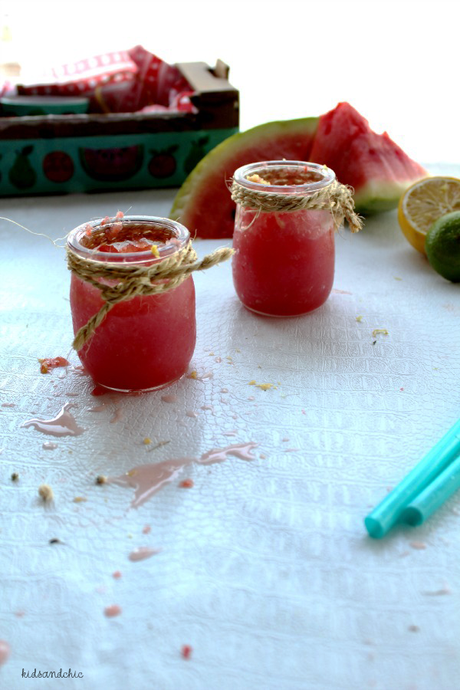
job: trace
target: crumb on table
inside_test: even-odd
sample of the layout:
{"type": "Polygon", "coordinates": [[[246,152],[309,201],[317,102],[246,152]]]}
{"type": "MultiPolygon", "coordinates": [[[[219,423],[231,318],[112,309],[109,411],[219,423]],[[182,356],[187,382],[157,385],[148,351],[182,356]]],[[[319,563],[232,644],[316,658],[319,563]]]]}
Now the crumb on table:
{"type": "Polygon", "coordinates": [[[40,373],[45,374],[50,373],[51,370],[57,367],[66,367],[70,365],[69,361],[62,357],[59,356],[55,358],[39,358],[38,360],[40,364],[40,373]]]}
{"type": "Polygon", "coordinates": [[[194,481],[191,479],[186,479],[182,481],[181,481],[179,485],[182,488],[193,488],[194,484],[194,481]]]}
{"type": "Polygon", "coordinates": [[[181,649],[181,654],[184,659],[190,659],[193,649],[190,645],[184,644],[181,649]]]}
{"type": "Polygon", "coordinates": [[[252,385],[263,390],[275,389],[278,387],[271,383],[266,383],[258,384],[255,380],[251,380],[248,385],[252,385]]]}
{"type": "Polygon", "coordinates": [[[39,486],[38,493],[44,502],[50,502],[53,500],[54,496],[52,488],[47,484],[43,484],[39,486]]]}

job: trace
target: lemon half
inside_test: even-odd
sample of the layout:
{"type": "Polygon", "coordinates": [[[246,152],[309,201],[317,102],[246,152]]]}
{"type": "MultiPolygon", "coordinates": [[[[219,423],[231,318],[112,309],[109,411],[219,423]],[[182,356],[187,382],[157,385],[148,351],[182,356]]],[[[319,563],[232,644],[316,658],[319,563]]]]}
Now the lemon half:
{"type": "Polygon", "coordinates": [[[448,213],[460,210],[460,179],[446,176],[433,176],[420,180],[407,189],[400,199],[398,207],[398,220],[403,233],[412,246],[420,252],[426,255],[425,246],[426,234],[436,220],[448,213]]]}

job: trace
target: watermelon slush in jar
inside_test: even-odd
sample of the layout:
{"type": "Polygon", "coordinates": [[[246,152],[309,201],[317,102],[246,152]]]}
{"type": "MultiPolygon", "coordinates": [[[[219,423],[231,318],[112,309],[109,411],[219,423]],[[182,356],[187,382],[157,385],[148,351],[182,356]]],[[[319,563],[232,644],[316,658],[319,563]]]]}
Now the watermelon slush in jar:
{"type": "MultiPolygon", "coordinates": [[[[138,295],[115,304],[96,328],[88,341],[77,352],[85,369],[97,384],[109,389],[122,392],[148,391],[162,388],[182,377],[187,371],[196,344],[195,292],[193,278],[190,274],[178,286],[158,294],[138,295]]],[[[71,259],[83,258],[90,261],[97,272],[98,266],[106,270],[109,263],[115,270],[124,266],[145,268],[159,264],[187,247],[190,241],[189,231],[179,223],[163,218],[144,216],[125,216],[120,219],[100,219],[81,225],[71,232],[67,241],[67,249],[71,259]]],[[[100,290],[72,269],[70,299],[74,334],[78,332],[104,305],[100,290]]],[[[97,283],[116,287],[120,280],[95,277],[97,283]]],[[[159,279],[157,283],[166,283],[166,279],[159,279]]]]}
{"type": "Polygon", "coordinates": [[[319,192],[327,194],[327,188],[335,183],[335,173],[326,167],[317,164],[298,161],[266,161],[247,165],[240,168],[234,173],[234,185],[238,190],[233,246],[235,253],[232,260],[234,285],[238,296],[245,307],[258,314],[276,317],[290,317],[303,315],[320,307],[327,300],[333,285],[335,257],[334,235],[335,229],[334,218],[328,209],[303,208],[289,211],[290,201],[295,209],[299,201],[311,197],[319,192]]]}

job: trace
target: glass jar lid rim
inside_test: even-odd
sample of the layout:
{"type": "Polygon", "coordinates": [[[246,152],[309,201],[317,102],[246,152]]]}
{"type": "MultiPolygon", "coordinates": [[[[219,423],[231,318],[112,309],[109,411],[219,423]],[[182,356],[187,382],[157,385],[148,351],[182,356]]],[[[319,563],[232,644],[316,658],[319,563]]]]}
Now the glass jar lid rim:
{"type": "Polygon", "coordinates": [[[335,172],[325,165],[306,161],[288,160],[275,160],[255,162],[242,166],[236,170],[233,177],[235,182],[244,187],[260,193],[278,193],[281,191],[284,193],[309,194],[326,187],[333,183],[336,178],[335,172]],[[303,168],[306,171],[314,172],[321,175],[321,179],[311,182],[306,182],[302,184],[286,184],[280,185],[248,180],[246,176],[265,170],[278,168],[286,168],[299,169],[303,168]]]}
{"type": "MultiPolygon", "coordinates": [[[[86,230],[89,225],[92,228],[104,227],[101,223],[104,218],[100,217],[81,224],[71,231],[67,237],[67,245],[69,249],[94,260],[113,261],[117,262],[124,261],[136,262],[135,261],[155,260],[150,249],[145,249],[134,252],[113,253],[103,252],[84,246],[80,241],[81,236],[86,230]]],[[[156,260],[156,262],[176,252],[187,244],[190,238],[190,234],[187,228],[176,221],[166,218],[158,216],[138,215],[125,215],[121,218],[112,217],[103,225],[111,226],[118,222],[125,223],[149,223],[153,226],[162,226],[175,232],[175,236],[180,242],[180,247],[172,244],[158,246],[159,256],[156,260]]]]}

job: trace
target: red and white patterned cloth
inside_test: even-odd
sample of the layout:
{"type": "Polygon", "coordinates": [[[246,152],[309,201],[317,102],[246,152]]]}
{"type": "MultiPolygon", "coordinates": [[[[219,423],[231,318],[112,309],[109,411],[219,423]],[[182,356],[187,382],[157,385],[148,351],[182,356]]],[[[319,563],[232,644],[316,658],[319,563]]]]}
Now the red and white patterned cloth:
{"type": "Polygon", "coordinates": [[[170,110],[190,112],[196,110],[189,99],[193,92],[189,84],[176,67],[165,62],[139,45],[127,51],[118,51],[92,57],[48,70],[49,78],[45,83],[25,85],[19,83],[16,88],[17,95],[67,96],[83,96],[90,99],[90,112],[149,112],[170,110]]]}

